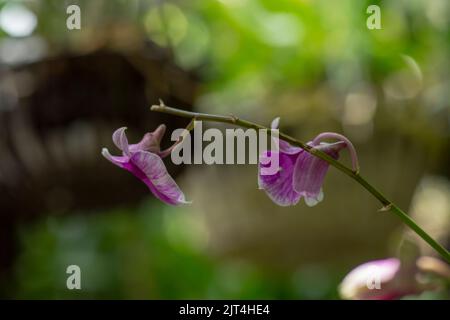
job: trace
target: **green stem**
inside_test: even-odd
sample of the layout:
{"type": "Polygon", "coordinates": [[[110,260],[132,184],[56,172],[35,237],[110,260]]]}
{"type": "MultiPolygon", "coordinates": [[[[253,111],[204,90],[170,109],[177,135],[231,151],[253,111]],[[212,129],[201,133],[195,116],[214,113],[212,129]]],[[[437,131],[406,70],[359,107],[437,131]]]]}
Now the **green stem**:
{"type": "MultiPolygon", "coordinates": [[[[435,250],[439,253],[444,260],[450,263],[450,253],[427,233],[412,219],[404,212],[367,181],[357,172],[344,165],[327,154],[279,131],[279,137],[283,140],[301,148],[313,155],[327,162],[350,177],[358,183],[374,196],[383,206],[382,211],[391,211],[395,214],[409,227],[425,241],[435,250]]],[[[160,112],[177,116],[198,120],[226,123],[246,128],[257,129],[263,129],[270,130],[270,128],[245,120],[236,117],[232,115],[228,116],[217,115],[186,111],[166,106],[161,100],[160,105],[153,105],[151,108],[152,111],[160,112]]]]}

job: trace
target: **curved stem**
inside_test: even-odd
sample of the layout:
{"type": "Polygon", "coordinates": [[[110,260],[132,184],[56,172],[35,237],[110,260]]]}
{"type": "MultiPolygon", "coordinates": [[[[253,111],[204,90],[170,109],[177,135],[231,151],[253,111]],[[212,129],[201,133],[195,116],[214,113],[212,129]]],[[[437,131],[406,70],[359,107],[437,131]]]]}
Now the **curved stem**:
{"type": "MultiPolygon", "coordinates": [[[[350,177],[358,183],[374,196],[383,206],[382,211],[390,211],[397,215],[403,222],[425,241],[448,263],[450,263],[450,253],[426,232],[411,218],[397,206],[389,200],[379,191],[362,177],[359,173],[344,165],[327,154],[279,131],[279,138],[303,149],[313,155],[325,161],[350,177]]],[[[186,111],[166,106],[161,100],[160,105],[154,105],[150,107],[152,111],[160,112],[177,116],[199,120],[226,123],[246,128],[257,129],[263,129],[270,130],[270,128],[245,120],[236,117],[232,115],[228,116],[217,115],[186,111]]]]}

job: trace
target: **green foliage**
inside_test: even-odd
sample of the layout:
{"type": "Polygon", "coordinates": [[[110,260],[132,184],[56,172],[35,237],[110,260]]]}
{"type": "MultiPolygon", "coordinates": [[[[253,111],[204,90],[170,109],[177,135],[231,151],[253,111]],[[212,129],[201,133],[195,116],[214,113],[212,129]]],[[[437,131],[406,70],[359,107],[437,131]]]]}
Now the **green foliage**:
{"type": "Polygon", "coordinates": [[[204,249],[200,249],[198,239],[186,223],[188,213],[166,208],[159,204],[148,202],[138,210],[118,209],[108,212],[94,212],[66,217],[52,216],[35,225],[23,227],[21,233],[21,254],[17,261],[15,271],[16,298],[128,298],[149,299],[164,298],[168,299],[225,298],[259,299],[282,298],[329,298],[335,295],[334,287],[340,279],[326,272],[309,268],[298,271],[293,277],[288,273],[268,271],[247,262],[230,259],[213,259],[204,249]],[[81,290],[67,290],[66,285],[66,267],[75,264],[81,268],[81,290]]]}

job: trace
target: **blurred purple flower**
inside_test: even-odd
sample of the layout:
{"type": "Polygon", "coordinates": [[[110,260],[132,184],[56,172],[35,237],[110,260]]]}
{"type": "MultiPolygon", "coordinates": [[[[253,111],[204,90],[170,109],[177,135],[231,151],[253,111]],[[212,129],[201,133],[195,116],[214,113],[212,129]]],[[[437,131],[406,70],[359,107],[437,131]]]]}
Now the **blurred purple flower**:
{"type": "MultiPolygon", "coordinates": [[[[259,188],[264,189],[269,197],[277,204],[281,206],[288,206],[297,204],[300,199],[304,196],[305,202],[308,206],[313,206],[323,200],[324,195],[322,189],[322,185],[329,166],[327,162],[311,154],[299,147],[291,146],[287,141],[279,140],[279,151],[266,151],[261,155],[259,163],[259,188]],[[270,159],[275,156],[279,156],[279,169],[277,173],[263,175],[260,169],[269,165],[270,159]]],[[[318,135],[314,140],[307,143],[310,146],[323,152],[336,159],[338,159],[340,151],[345,148],[349,149],[352,159],[353,169],[358,172],[358,162],[355,149],[349,140],[343,136],[336,133],[331,133],[327,132],[318,135]],[[325,143],[320,141],[323,139],[337,139],[339,142],[331,143],[325,143]]],[[[272,123],[272,129],[278,128],[279,118],[276,118],[272,123]]]]}
{"type": "Polygon", "coordinates": [[[159,199],[164,202],[171,205],[178,205],[188,203],[183,193],[167,171],[162,158],[170,154],[172,147],[163,151],[160,150],[160,144],[166,129],[165,125],[160,125],[155,131],[145,134],[141,141],[136,144],[129,144],[125,133],[126,127],[119,128],[113,134],[112,138],[114,143],[122,152],[122,156],[112,156],[106,148],[103,148],[102,155],[114,164],[130,172],[145,183],[153,194],[159,199]]]}
{"type": "Polygon", "coordinates": [[[423,256],[417,259],[412,263],[402,263],[398,258],[391,258],[367,262],[355,268],[344,278],[339,287],[339,292],[342,298],[347,299],[361,300],[365,299],[378,300],[388,300],[397,299],[405,296],[418,294],[426,290],[436,290],[440,289],[440,282],[433,283],[420,280],[420,275],[429,274],[433,274],[443,279],[450,279],[450,269],[444,262],[432,257],[423,256]]]}
{"type": "Polygon", "coordinates": [[[407,293],[402,290],[402,292],[399,291],[400,288],[394,288],[391,284],[394,280],[396,275],[400,269],[400,260],[395,258],[389,258],[391,259],[377,260],[368,262],[361,265],[352,270],[344,279],[339,287],[339,291],[342,297],[346,299],[377,299],[381,300],[392,299],[407,293]]]}

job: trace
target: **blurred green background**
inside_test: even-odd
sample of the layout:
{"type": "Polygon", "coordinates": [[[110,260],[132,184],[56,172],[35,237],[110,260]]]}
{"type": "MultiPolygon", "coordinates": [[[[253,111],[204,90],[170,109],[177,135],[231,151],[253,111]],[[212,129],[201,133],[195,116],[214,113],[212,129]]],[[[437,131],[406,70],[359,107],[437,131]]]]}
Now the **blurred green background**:
{"type": "MultiPolygon", "coordinates": [[[[302,202],[291,208],[278,208],[257,188],[256,165],[218,166],[194,165],[176,169],[176,179],[193,205],[179,208],[167,207],[155,200],[141,183],[101,158],[100,148],[112,145],[110,135],[118,126],[127,125],[136,139],[162,121],[171,124],[172,117],[155,118],[147,108],[159,98],[203,112],[231,114],[266,124],[280,115],[282,130],[306,142],[322,131],[343,132],[357,147],[363,174],[447,247],[450,243],[449,125],[450,121],[450,3],[446,0],[363,1],[359,0],[206,0],[150,1],[90,0],[83,1],[33,0],[25,1],[0,1],[0,120],[5,138],[0,141],[0,171],[2,235],[1,295],[7,298],[124,298],[338,299],[337,285],[355,264],[396,255],[404,238],[415,240],[422,254],[434,255],[427,246],[407,232],[393,215],[376,212],[380,205],[363,189],[332,168],[324,185],[325,201],[311,209],[302,202]],[[121,80],[125,69],[109,68],[103,58],[71,68],[67,78],[77,84],[77,96],[86,97],[85,109],[79,103],[69,117],[70,101],[79,99],[64,93],[68,86],[62,81],[41,80],[36,74],[49,74],[82,57],[94,57],[99,51],[123,58],[141,76],[136,85],[121,80]],[[39,166],[40,174],[33,174],[39,152],[50,154],[54,145],[69,149],[66,169],[53,176],[39,166]],[[77,70],[87,70],[97,64],[113,85],[115,94],[105,114],[100,107],[108,89],[89,83],[90,76],[76,77],[77,70]],[[82,271],[82,290],[66,290],[66,266],[78,264],[82,271]],[[66,29],[66,7],[76,3],[81,9],[81,30],[66,29]],[[366,26],[368,5],[380,5],[382,30],[369,30],[366,26]],[[96,180],[97,187],[83,194],[65,183],[76,176],[83,190],[96,180]],[[74,144],[53,143],[75,127],[74,144]],[[25,114],[27,132],[14,119],[25,114]],[[75,142],[88,136],[89,151],[75,142]],[[36,151],[32,137],[38,136],[44,147],[36,151]],[[12,175],[11,167],[21,162],[20,175],[12,175]],[[19,201],[17,194],[30,188],[19,201]],[[135,119],[138,114],[150,122],[135,119]],[[38,94],[44,85],[46,94],[38,94]]],[[[51,157],[43,161],[48,167],[55,161],[51,157]]],[[[342,155],[342,161],[348,163],[348,155],[342,155]]]]}

